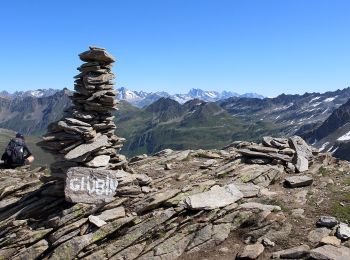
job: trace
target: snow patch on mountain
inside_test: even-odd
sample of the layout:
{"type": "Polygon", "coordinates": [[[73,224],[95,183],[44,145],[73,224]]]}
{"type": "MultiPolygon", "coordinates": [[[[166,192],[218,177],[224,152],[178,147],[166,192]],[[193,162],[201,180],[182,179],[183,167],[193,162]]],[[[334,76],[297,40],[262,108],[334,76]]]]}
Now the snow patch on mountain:
{"type": "Polygon", "coordinates": [[[321,147],[320,149],[319,147],[319,152],[322,152],[324,149],[325,151],[325,149],[329,143],[330,142],[328,142],[324,143],[321,147]]]}
{"type": "Polygon", "coordinates": [[[336,140],[341,141],[345,141],[350,140],[350,131],[348,132],[342,136],[341,136],[336,140]]]}
{"type": "Polygon", "coordinates": [[[313,102],[319,99],[320,99],[319,95],[318,97],[313,98],[309,101],[312,102],[313,102]]]}
{"type": "Polygon", "coordinates": [[[334,97],[327,98],[323,101],[326,102],[331,102],[337,98],[339,96],[336,96],[334,97]]]}
{"type": "Polygon", "coordinates": [[[53,95],[62,90],[48,88],[50,89],[42,89],[23,91],[17,91],[13,93],[8,93],[10,92],[4,91],[0,92],[0,96],[12,99],[19,98],[33,97],[36,98],[48,97],[53,95]]]}

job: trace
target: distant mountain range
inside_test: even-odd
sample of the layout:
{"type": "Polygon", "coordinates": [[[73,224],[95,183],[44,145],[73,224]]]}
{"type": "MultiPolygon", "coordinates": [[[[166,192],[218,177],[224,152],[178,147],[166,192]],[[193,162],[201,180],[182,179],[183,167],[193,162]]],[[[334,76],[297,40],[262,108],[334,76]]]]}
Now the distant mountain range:
{"type": "MultiPolygon", "coordinates": [[[[323,93],[306,93],[302,95],[287,95],[283,94],[274,98],[264,98],[232,97],[215,101],[203,101],[204,97],[216,99],[219,95],[199,90],[191,90],[188,95],[190,100],[183,103],[184,98],[179,102],[173,97],[161,97],[157,94],[148,94],[144,92],[134,92],[121,89],[120,95],[124,95],[116,113],[116,119],[118,135],[127,138],[123,151],[126,155],[132,155],[140,153],[152,153],[164,148],[182,149],[193,148],[219,148],[235,140],[256,140],[266,135],[280,136],[301,135],[310,142],[321,148],[327,141],[328,136],[333,136],[332,141],[323,148],[333,152],[340,140],[346,140],[350,130],[349,122],[350,114],[349,110],[350,88],[346,89],[323,93]],[[149,102],[152,95],[156,101],[141,108],[124,100],[137,100],[136,94],[143,97],[142,102],[149,102]],[[201,97],[192,99],[196,96],[201,97]]],[[[71,103],[68,97],[72,92],[68,90],[57,91],[51,96],[44,90],[39,91],[0,97],[0,127],[31,134],[39,135],[45,132],[48,124],[60,118],[65,108],[69,107],[71,103]]],[[[335,155],[342,150],[340,145],[335,155]]],[[[222,98],[225,93],[221,93],[222,98]]]]}
{"type": "Polygon", "coordinates": [[[48,88],[50,89],[41,89],[25,91],[17,91],[13,93],[10,93],[6,91],[1,91],[0,93],[0,97],[5,98],[9,98],[11,99],[18,98],[33,97],[38,98],[47,97],[51,96],[60,91],[61,90],[54,89],[48,88]]]}
{"type": "MultiPolygon", "coordinates": [[[[182,104],[190,100],[194,99],[198,99],[209,102],[214,102],[220,100],[226,99],[232,97],[238,97],[257,98],[261,99],[265,97],[264,96],[254,93],[239,94],[234,92],[226,91],[219,92],[215,91],[205,91],[201,89],[192,89],[186,94],[176,94],[172,95],[166,92],[154,92],[137,91],[129,90],[124,87],[117,89],[119,93],[117,97],[119,100],[123,100],[128,102],[131,104],[140,108],[145,107],[151,104],[161,98],[169,98],[174,100],[182,104]]],[[[61,90],[51,89],[41,89],[25,91],[18,91],[11,93],[4,91],[0,92],[0,97],[10,99],[30,97],[40,98],[45,97],[50,97],[61,90]]]]}
{"type": "Polygon", "coordinates": [[[176,94],[172,95],[166,92],[160,92],[150,93],[142,91],[133,91],[122,87],[118,89],[119,93],[117,99],[126,101],[140,108],[145,107],[151,104],[161,98],[169,98],[174,100],[181,104],[183,104],[190,100],[197,99],[202,100],[208,102],[213,102],[225,99],[232,97],[237,97],[256,98],[260,99],[264,98],[264,96],[254,93],[239,94],[234,92],[225,91],[221,92],[213,91],[206,91],[199,89],[192,89],[186,94],[176,94]]]}

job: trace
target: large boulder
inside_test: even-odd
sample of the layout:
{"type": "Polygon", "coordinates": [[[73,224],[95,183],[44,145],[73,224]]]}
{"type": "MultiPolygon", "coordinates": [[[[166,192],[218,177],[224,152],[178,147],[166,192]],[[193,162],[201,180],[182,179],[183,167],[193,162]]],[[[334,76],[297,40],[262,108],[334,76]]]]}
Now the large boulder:
{"type": "Polygon", "coordinates": [[[118,183],[118,171],[106,170],[90,168],[82,167],[73,167],[68,170],[67,175],[65,187],[65,197],[67,201],[76,203],[80,202],[90,204],[96,204],[104,202],[108,202],[112,201],[117,189],[118,183]]]}

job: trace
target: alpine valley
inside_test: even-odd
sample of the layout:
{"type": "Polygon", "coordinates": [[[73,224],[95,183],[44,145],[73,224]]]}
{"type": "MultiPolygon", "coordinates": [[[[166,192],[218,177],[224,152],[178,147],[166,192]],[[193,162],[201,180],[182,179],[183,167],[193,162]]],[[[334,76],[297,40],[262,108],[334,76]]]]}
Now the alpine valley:
{"type": "MultiPolygon", "coordinates": [[[[266,98],[257,94],[245,94],[241,95],[231,92],[204,91],[199,89],[192,89],[186,94],[171,95],[165,92],[149,93],[142,91],[131,91],[121,87],[117,97],[120,101],[115,119],[118,126],[117,133],[127,140],[122,151],[126,155],[130,156],[142,153],[154,153],[166,148],[180,149],[204,149],[221,148],[231,142],[238,140],[259,140],[263,136],[290,136],[297,134],[324,151],[334,152],[335,156],[349,160],[348,146],[350,126],[348,122],[350,117],[350,88],[324,93],[306,93],[302,95],[290,95],[282,94],[274,98],[266,98]]],[[[70,99],[71,91],[67,89],[61,90],[48,89],[13,93],[0,92],[0,127],[21,132],[27,135],[41,135],[46,131],[48,124],[60,118],[64,110],[70,106],[70,99]]]]}

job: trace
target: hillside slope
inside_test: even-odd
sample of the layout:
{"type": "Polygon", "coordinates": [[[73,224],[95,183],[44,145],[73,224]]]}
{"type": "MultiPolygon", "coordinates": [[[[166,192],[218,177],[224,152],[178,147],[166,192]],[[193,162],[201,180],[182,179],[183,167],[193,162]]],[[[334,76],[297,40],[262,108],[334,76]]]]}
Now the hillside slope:
{"type": "Polygon", "coordinates": [[[332,152],[336,157],[343,159],[350,160],[350,100],[344,104],[334,111],[320,126],[315,129],[304,134],[303,137],[313,144],[322,151],[332,152]]]}
{"type": "Polygon", "coordinates": [[[68,95],[71,92],[67,90],[64,90],[57,92],[53,95],[46,97],[42,97],[38,98],[33,96],[19,97],[11,99],[0,98],[0,127],[21,132],[24,134],[41,134],[45,132],[49,123],[61,118],[64,109],[69,108],[70,102],[68,95]]]}
{"type": "Polygon", "coordinates": [[[205,149],[222,147],[234,140],[247,139],[251,140],[263,135],[276,133],[269,125],[262,122],[253,123],[249,125],[241,120],[232,116],[223,109],[216,103],[209,103],[198,100],[191,100],[182,105],[171,99],[167,98],[162,98],[152,104],[144,109],[137,109],[133,108],[130,112],[130,105],[123,101],[119,106],[119,110],[116,115],[117,130],[119,134],[127,139],[122,151],[126,154],[133,155],[143,153],[153,153],[166,148],[178,149],[192,149],[201,148],[205,149]]]}
{"type": "Polygon", "coordinates": [[[229,112],[232,115],[238,117],[247,122],[256,122],[258,121],[267,122],[273,125],[280,130],[280,134],[289,136],[296,133],[300,134],[313,128],[328,118],[332,113],[336,109],[349,100],[350,96],[350,88],[346,88],[346,89],[323,93],[306,93],[303,95],[287,95],[283,94],[275,98],[255,99],[232,98],[219,102],[222,108],[229,112]]]}

